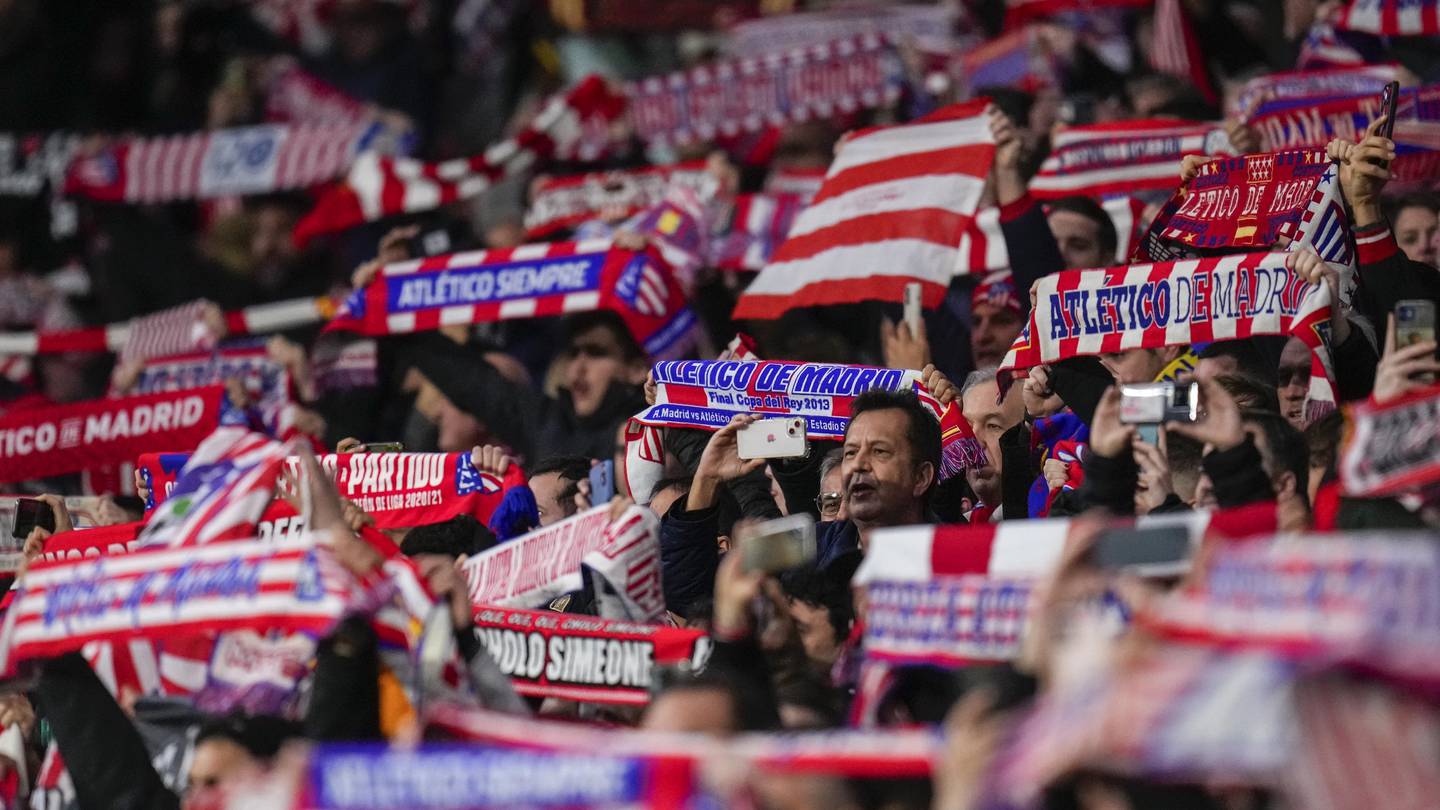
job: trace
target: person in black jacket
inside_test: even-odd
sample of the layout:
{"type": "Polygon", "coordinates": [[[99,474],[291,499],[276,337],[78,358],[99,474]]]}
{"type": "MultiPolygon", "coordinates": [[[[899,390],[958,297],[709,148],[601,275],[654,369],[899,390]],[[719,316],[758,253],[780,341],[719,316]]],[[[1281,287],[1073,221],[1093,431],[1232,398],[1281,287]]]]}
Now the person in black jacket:
{"type": "MultiPolygon", "coordinates": [[[[933,522],[928,502],[938,476],[941,448],[939,423],[911,391],[870,390],[855,398],[845,438],[842,465],[847,519],[824,522],[817,527],[817,568],[823,569],[851,551],[864,550],[871,529],[933,522]]],[[[761,417],[737,414],[728,425],[712,435],[700,459],[689,493],[670,508],[661,523],[661,560],[667,608],[683,615],[691,601],[706,596],[719,562],[717,504],[721,486],[762,467],[766,460],[738,458],[737,431],[761,417]]],[[[955,387],[933,370],[924,383],[943,404],[955,399],[955,387]]]]}
{"type": "Polygon", "coordinates": [[[618,315],[609,311],[575,314],[566,319],[563,355],[565,365],[559,393],[554,397],[506,378],[474,349],[456,343],[435,332],[404,339],[400,364],[415,368],[460,409],[468,413],[531,462],[552,456],[579,455],[594,459],[609,459],[614,455],[617,431],[621,424],[644,408],[642,385],[648,370],[648,361],[618,315]]]}
{"type": "MultiPolygon", "coordinates": [[[[1196,493],[1197,505],[1229,509],[1269,500],[1292,509],[1287,514],[1308,514],[1308,453],[1303,436],[1278,414],[1259,412],[1245,413],[1219,382],[1209,380],[1200,382],[1204,415],[1197,422],[1171,422],[1164,425],[1168,430],[1202,443],[1206,451],[1202,459],[1202,477],[1196,493]]],[[[1120,395],[1117,387],[1106,391],[1095,411],[1080,498],[1087,506],[1100,507],[1118,516],[1134,515],[1138,469],[1131,452],[1137,436],[1136,426],[1119,422],[1120,395]]]]}

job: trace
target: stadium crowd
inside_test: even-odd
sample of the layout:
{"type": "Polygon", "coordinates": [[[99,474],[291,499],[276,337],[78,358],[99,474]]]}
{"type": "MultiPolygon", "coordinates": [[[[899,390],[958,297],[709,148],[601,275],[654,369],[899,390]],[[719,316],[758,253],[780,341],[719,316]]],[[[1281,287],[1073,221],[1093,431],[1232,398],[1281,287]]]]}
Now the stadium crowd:
{"type": "Polygon", "coordinates": [[[0,490],[0,578],[0,808],[625,808],[629,807],[1206,809],[1431,808],[1440,794],[1440,360],[1435,333],[1440,280],[1440,2],[1432,0],[184,0],[0,0],[0,490]]]}

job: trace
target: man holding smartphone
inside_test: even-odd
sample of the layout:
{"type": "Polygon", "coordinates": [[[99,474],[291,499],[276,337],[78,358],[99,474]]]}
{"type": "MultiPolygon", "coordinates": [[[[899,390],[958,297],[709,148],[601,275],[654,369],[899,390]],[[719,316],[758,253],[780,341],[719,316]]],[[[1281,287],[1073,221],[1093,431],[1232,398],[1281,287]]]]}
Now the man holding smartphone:
{"type": "MultiPolygon", "coordinates": [[[[912,392],[871,390],[855,398],[842,452],[841,477],[847,518],[820,523],[816,528],[817,554],[815,568],[824,569],[848,552],[865,549],[869,533],[876,528],[933,522],[928,499],[939,474],[941,447],[939,423],[912,392]]],[[[717,543],[719,489],[766,463],[764,459],[741,460],[738,453],[737,432],[760,417],[738,414],[724,427],[712,434],[699,462],[687,497],[676,502],[662,518],[661,535],[662,578],[668,608],[684,614],[689,605],[676,603],[697,582],[713,582],[719,559],[717,543]]]]}

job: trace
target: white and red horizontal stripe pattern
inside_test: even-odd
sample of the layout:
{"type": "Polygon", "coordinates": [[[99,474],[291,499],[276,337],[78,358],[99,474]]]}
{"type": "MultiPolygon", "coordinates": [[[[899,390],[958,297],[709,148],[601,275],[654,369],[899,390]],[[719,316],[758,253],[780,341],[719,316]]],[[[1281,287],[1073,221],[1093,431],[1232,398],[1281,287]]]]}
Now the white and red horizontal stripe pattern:
{"type": "Polygon", "coordinates": [[[192,546],[255,536],[262,514],[274,498],[277,478],[288,455],[286,446],[262,434],[238,427],[224,427],[215,431],[199,445],[179,473],[175,488],[148,521],[139,539],[142,546],[160,545],[172,547],[192,546]]]}
{"type": "Polygon", "coordinates": [[[0,671],[12,672],[19,661],[51,657],[80,649],[89,642],[141,638],[170,641],[184,634],[221,632],[236,629],[306,631],[324,635],[346,608],[346,587],[320,577],[312,556],[329,554],[309,542],[280,544],[257,540],[219,543],[183,548],[137,550],[129,554],[84,560],[37,561],[28,570],[25,582],[7,613],[0,671]],[[247,569],[257,586],[253,592],[231,593],[193,592],[180,601],[160,587],[183,569],[232,569],[247,569]],[[67,589],[73,599],[85,600],[85,609],[54,617],[51,601],[67,589]],[[86,597],[77,597],[76,589],[92,588],[86,597]],[[122,603],[123,596],[136,595],[133,603],[122,603]]]}
{"type": "Polygon", "coordinates": [[[372,128],[368,122],[345,124],[273,124],[125,140],[96,157],[77,159],[67,185],[67,192],[103,199],[139,203],[150,203],[256,193],[302,188],[339,177],[350,166],[372,128]]]}
{"type": "Polygon", "coordinates": [[[1179,160],[1189,154],[1227,154],[1231,152],[1228,140],[1215,124],[1190,124],[1158,119],[1116,122],[1068,128],[1056,135],[1051,152],[1030,184],[1030,193],[1039,198],[1053,198],[1074,195],[1096,196],[1129,195],[1144,191],[1171,191],[1179,184],[1179,160]]]}
{"type": "MultiPolygon", "coordinates": [[[[119,352],[126,346],[133,325],[145,316],[128,321],[107,325],[66,330],[0,333],[0,355],[21,355],[26,356],[80,352],[119,352]]],[[[224,314],[229,335],[263,334],[321,322],[333,315],[334,305],[328,297],[300,298],[248,307],[224,314]]]]}
{"type": "MultiPolygon", "coordinates": [[[[926,582],[940,576],[980,576],[1016,579],[1047,575],[1058,563],[1076,521],[1069,519],[1040,519],[976,525],[920,525],[879,529],[871,534],[865,558],[852,580],[853,585],[866,585],[876,582],[926,582]]],[[[1231,538],[1275,531],[1274,507],[1270,504],[1233,510],[1143,516],[1133,522],[1140,527],[1184,525],[1195,544],[1208,533],[1231,538]]]]}
{"type": "MultiPolygon", "coordinates": [[[[559,295],[540,295],[479,304],[463,304],[407,313],[393,313],[386,316],[387,328],[394,334],[432,330],[452,324],[464,325],[510,319],[557,316],[575,312],[592,311],[600,308],[602,292],[597,289],[559,295]]],[[[464,252],[388,264],[381,269],[381,277],[392,277],[451,269],[476,267],[484,265],[605,252],[612,247],[609,239],[574,242],[538,243],[503,249],[464,252]]]]}
{"type": "Polygon", "coordinates": [[[924,299],[935,307],[960,265],[959,243],[972,222],[995,151],[981,100],[949,106],[911,124],[865,130],[843,143],[816,198],[797,218],[787,238],[741,298],[735,312],[735,318],[774,318],[795,307],[900,299],[905,285],[916,280],[926,286],[924,299]]]}
{"type": "Polygon", "coordinates": [[[176,355],[213,348],[217,337],[211,333],[204,322],[206,310],[215,306],[202,299],[136,318],[131,322],[126,342],[119,354],[119,362],[141,362],[152,358],[176,355]]]}
{"type": "Polygon", "coordinates": [[[426,711],[425,726],[444,730],[457,739],[498,746],[561,751],[604,751],[627,756],[651,756],[711,762],[724,758],[749,763],[763,771],[873,777],[929,776],[940,752],[941,738],[927,729],[841,730],[789,734],[745,733],[722,739],[691,734],[675,734],[623,728],[605,728],[511,715],[495,711],[437,702],[426,711]]]}
{"type": "Polygon", "coordinates": [[[598,118],[611,121],[622,112],[623,100],[611,93],[604,81],[594,75],[544,105],[531,124],[510,138],[494,143],[480,155],[434,163],[414,159],[386,157],[368,152],[356,159],[343,183],[325,194],[294,230],[294,240],[302,245],[319,234],[336,231],[397,214],[424,212],[478,195],[497,182],[534,168],[543,159],[573,150],[586,132],[586,122],[598,118]]]}
{"type": "Polygon", "coordinates": [[[1286,253],[1251,253],[1199,259],[1062,272],[1042,278],[1036,286],[1038,306],[1032,310],[1029,329],[1033,340],[1017,339],[1000,368],[1007,371],[1077,357],[1142,348],[1154,348],[1265,335],[1293,334],[1316,348],[1320,341],[1312,326],[1328,317],[1331,304],[1328,287],[1300,282],[1286,266],[1286,253]],[[1185,304],[1186,319],[1174,318],[1163,324],[1130,325],[1117,321],[1108,328],[1085,329],[1087,323],[1111,324],[1108,315],[1103,320],[1092,311],[1095,302],[1083,305],[1075,316],[1083,321],[1072,324],[1064,321],[1069,313],[1057,303],[1069,292],[1113,287],[1152,288],[1169,304],[1173,288],[1191,290],[1195,277],[1223,277],[1249,285],[1246,300],[1255,293],[1257,270],[1272,274],[1298,297],[1294,315],[1267,307],[1245,312],[1237,305],[1229,311],[1211,311],[1191,317],[1191,301],[1176,301],[1173,311],[1185,304]]]}
{"type": "MultiPolygon", "coordinates": [[[[962,274],[981,274],[1010,268],[1010,259],[999,217],[999,208],[987,207],[977,213],[972,226],[964,235],[960,243],[962,274]]],[[[1113,222],[1117,236],[1115,263],[1126,263],[1144,234],[1143,223],[1144,202],[1136,198],[1126,197],[1113,197],[1103,201],[1102,206],[1113,222]]]]}
{"type": "Polygon", "coordinates": [[[1336,29],[1388,36],[1431,36],[1440,35],[1440,0],[1353,0],[1340,12],[1335,23],[1336,29]]]}

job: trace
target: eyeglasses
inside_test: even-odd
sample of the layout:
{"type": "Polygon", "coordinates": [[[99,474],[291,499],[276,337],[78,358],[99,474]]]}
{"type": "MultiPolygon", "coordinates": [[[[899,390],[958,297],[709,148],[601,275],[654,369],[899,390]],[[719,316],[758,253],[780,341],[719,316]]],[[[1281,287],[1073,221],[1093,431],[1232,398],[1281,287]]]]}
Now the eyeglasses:
{"type": "Polygon", "coordinates": [[[814,500],[821,517],[833,519],[838,515],[842,502],[842,493],[838,492],[823,492],[814,500]]]}
{"type": "Polygon", "coordinates": [[[1291,384],[1292,380],[1298,385],[1308,384],[1311,377],[1311,367],[1307,366],[1282,366],[1278,369],[1277,378],[1277,387],[1283,388],[1291,384]]]}

